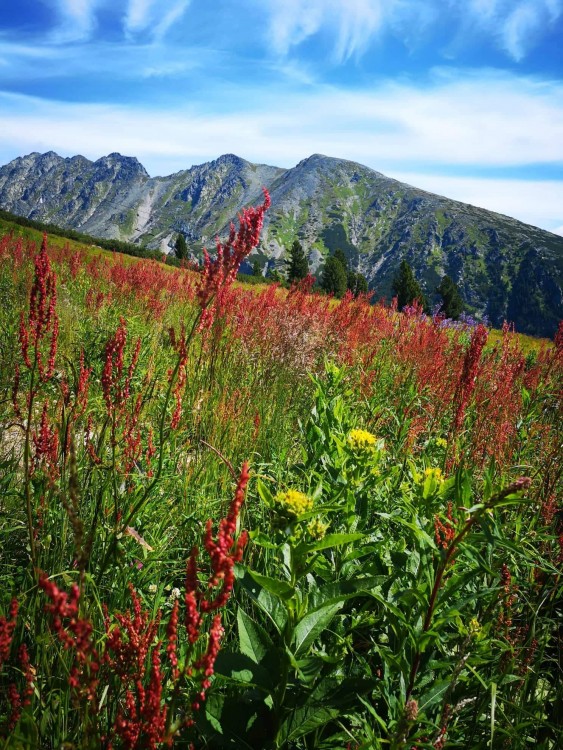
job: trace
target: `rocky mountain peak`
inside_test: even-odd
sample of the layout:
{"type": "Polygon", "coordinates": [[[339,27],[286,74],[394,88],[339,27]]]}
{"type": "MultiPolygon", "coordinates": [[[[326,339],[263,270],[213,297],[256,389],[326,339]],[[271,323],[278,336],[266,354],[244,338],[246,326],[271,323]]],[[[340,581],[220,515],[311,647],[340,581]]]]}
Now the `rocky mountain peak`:
{"type": "Polygon", "coordinates": [[[82,156],[63,158],[51,151],[44,154],[34,153],[14,160],[0,169],[0,207],[16,214],[80,230],[91,235],[137,242],[166,251],[171,250],[176,235],[182,232],[195,256],[218,235],[225,236],[230,222],[245,207],[262,201],[262,187],[269,188],[273,207],[267,214],[258,257],[262,266],[283,269],[283,257],[294,240],[299,238],[307,252],[311,271],[319,276],[328,255],[338,249],[344,251],[352,269],[364,273],[376,298],[391,296],[391,282],[403,257],[409,262],[431,303],[436,301],[436,288],[445,273],[457,283],[468,312],[487,316],[497,326],[508,316],[524,332],[552,335],[563,312],[563,238],[507,217],[439,196],[399,182],[358,163],[315,153],[288,169],[251,163],[232,153],[168,176],[151,178],[137,159],[114,152],[93,162],[82,156]]]}

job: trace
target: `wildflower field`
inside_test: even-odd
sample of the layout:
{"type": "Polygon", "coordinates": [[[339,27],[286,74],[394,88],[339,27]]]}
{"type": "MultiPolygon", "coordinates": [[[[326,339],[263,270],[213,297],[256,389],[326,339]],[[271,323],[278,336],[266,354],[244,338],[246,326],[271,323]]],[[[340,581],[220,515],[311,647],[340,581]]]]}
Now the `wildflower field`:
{"type": "Polygon", "coordinates": [[[302,287],[246,287],[233,283],[240,263],[257,244],[269,197],[262,206],[245,210],[238,226],[199,272],[167,268],[164,263],[84,250],[9,230],[0,240],[0,733],[5,748],[235,748],[240,749],[559,748],[563,727],[563,581],[563,512],[558,504],[561,485],[563,327],[553,343],[522,351],[519,337],[507,328],[491,343],[485,326],[451,328],[413,308],[403,312],[350,295],[337,304],[302,287]]]}

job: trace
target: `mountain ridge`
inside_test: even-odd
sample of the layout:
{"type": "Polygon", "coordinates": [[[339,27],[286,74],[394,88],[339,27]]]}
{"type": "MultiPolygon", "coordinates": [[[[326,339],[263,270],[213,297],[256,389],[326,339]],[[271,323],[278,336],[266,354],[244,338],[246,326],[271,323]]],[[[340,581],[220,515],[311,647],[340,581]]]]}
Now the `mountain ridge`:
{"type": "Polygon", "coordinates": [[[348,256],[351,267],[364,273],[377,297],[391,295],[391,283],[402,257],[409,261],[427,294],[435,300],[435,289],[445,272],[457,282],[467,308],[499,325],[510,314],[520,331],[551,336],[563,314],[563,238],[505,215],[440,196],[403,183],[356,162],[315,153],[288,169],[252,163],[234,154],[224,154],[213,160],[170,175],[151,177],[138,159],[114,152],[93,162],[82,156],[62,157],[52,151],[18,157],[0,169],[0,207],[27,218],[46,221],[90,234],[170,250],[178,233],[182,233],[196,255],[203,245],[211,246],[216,235],[223,236],[243,206],[260,202],[262,187],[269,188],[273,207],[267,214],[257,260],[267,269],[279,268],[284,252],[298,238],[307,250],[311,269],[318,274],[327,255],[338,247],[348,256]]]}

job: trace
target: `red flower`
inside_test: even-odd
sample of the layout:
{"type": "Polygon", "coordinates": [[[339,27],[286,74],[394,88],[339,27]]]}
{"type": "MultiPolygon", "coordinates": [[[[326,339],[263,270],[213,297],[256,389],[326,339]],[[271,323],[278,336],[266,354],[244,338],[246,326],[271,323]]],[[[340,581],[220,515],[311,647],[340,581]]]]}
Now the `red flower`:
{"type": "Polygon", "coordinates": [[[269,193],[264,189],[264,203],[256,208],[252,207],[243,210],[239,217],[239,231],[235,232],[235,225],[231,223],[229,237],[226,244],[222,244],[218,238],[216,243],[217,255],[215,261],[211,259],[206,249],[204,249],[204,265],[199,284],[196,294],[202,311],[200,330],[211,328],[217,310],[222,304],[222,295],[234,281],[241,263],[259,243],[260,232],[263,226],[264,214],[271,204],[269,193]]]}

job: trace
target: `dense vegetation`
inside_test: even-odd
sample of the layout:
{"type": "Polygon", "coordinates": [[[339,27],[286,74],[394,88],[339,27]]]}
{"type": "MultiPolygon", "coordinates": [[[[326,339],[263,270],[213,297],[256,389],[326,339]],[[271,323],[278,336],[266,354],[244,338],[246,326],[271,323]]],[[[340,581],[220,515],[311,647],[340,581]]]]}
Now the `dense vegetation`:
{"type": "Polygon", "coordinates": [[[60,227],[50,223],[46,223],[13,214],[0,208],[0,220],[16,224],[56,236],[73,240],[77,242],[128,255],[144,258],[161,259],[162,255],[161,251],[146,248],[141,245],[125,242],[115,239],[110,239],[90,236],[67,227],[60,227]]]}
{"type": "Polygon", "coordinates": [[[258,241],[265,205],[242,214],[240,227],[197,274],[151,261],[94,253],[6,234],[0,243],[0,724],[8,748],[356,748],[556,748],[562,731],[561,634],[563,538],[557,498],[560,484],[562,329],[554,344],[522,353],[518,339],[507,327],[491,346],[485,326],[450,325],[422,314],[415,304],[403,314],[348,293],[339,304],[302,286],[246,288],[232,284],[239,264],[258,241]]]}

